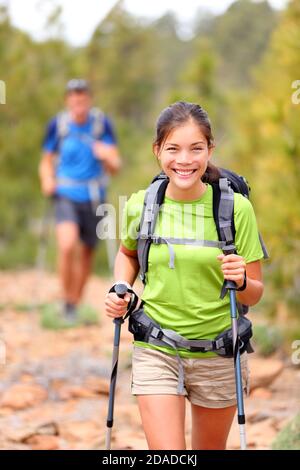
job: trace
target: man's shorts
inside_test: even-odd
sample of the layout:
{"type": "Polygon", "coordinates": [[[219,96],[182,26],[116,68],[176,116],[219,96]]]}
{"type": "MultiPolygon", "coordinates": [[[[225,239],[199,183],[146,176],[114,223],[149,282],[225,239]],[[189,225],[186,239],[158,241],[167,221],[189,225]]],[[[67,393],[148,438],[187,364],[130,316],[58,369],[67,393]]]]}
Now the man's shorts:
{"type": "MultiPolygon", "coordinates": [[[[236,392],[234,363],[232,358],[225,358],[219,356],[207,358],[181,358],[184,369],[184,379],[185,383],[184,394],[192,404],[208,408],[224,408],[236,405],[236,392]]],[[[132,371],[131,390],[133,395],[158,395],[162,394],[177,395],[178,375],[178,360],[176,356],[152,349],[134,346],[132,362],[132,371]]],[[[241,363],[244,393],[249,394],[249,372],[246,352],[241,355],[241,363]]]]}
{"type": "Polygon", "coordinates": [[[56,224],[63,222],[70,221],[74,222],[78,226],[80,238],[83,243],[91,248],[95,248],[98,241],[96,230],[97,225],[102,217],[100,216],[96,216],[94,208],[92,206],[91,202],[76,202],[63,197],[57,196],[55,199],[55,216],[56,224]]]}

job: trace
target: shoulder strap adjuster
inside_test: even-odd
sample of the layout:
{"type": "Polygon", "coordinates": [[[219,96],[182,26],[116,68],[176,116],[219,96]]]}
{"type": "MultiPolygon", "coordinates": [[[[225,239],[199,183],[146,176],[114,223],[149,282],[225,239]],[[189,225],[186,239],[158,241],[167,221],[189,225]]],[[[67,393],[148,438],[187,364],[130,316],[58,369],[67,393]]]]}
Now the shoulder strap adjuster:
{"type": "Polygon", "coordinates": [[[236,252],[236,246],[232,243],[233,244],[225,245],[222,247],[222,250],[225,255],[227,254],[231,254],[236,252]]]}

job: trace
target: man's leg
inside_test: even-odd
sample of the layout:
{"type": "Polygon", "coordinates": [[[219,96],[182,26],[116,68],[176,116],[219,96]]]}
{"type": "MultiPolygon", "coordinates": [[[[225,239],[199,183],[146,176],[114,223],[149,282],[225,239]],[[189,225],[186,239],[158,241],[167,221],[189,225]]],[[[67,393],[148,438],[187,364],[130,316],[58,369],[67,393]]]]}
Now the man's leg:
{"type": "Polygon", "coordinates": [[[87,245],[81,243],[78,249],[76,259],[74,260],[73,271],[73,281],[70,290],[72,299],[74,304],[78,304],[81,299],[84,288],[87,282],[89,276],[91,272],[94,252],[94,248],[87,245]]]}
{"type": "Polygon", "coordinates": [[[81,299],[84,288],[87,282],[92,269],[92,266],[94,255],[98,240],[96,230],[97,225],[99,221],[99,217],[96,217],[91,203],[83,203],[77,206],[77,213],[79,224],[79,235],[81,243],[79,245],[77,249],[77,256],[74,265],[73,281],[72,288],[72,295],[73,301],[76,305],[81,299]]]}
{"type": "Polygon", "coordinates": [[[56,226],[56,234],[58,250],[58,271],[62,286],[64,301],[73,304],[78,301],[74,297],[74,277],[76,257],[76,251],[79,241],[79,231],[78,226],[75,222],[69,221],[58,222],[56,226]]]}

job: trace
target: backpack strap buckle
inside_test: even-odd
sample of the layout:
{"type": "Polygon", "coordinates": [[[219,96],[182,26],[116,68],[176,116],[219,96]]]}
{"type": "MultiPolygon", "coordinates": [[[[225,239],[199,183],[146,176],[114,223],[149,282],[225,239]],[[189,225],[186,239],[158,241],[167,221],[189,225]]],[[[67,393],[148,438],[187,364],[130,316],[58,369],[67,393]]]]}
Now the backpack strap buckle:
{"type": "Polygon", "coordinates": [[[158,328],[155,326],[153,326],[149,336],[151,336],[156,339],[160,340],[163,336],[163,334],[162,330],[158,328]]]}

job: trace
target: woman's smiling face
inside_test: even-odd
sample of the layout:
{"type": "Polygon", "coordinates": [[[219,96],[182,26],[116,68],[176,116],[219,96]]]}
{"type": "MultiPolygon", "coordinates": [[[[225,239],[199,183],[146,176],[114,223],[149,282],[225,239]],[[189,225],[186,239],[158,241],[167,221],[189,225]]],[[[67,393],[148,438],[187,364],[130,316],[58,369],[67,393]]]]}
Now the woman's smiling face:
{"type": "Polygon", "coordinates": [[[182,194],[183,198],[186,194],[190,198],[197,198],[203,187],[201,179],[206,170],[209,159],[212,153],[212,147],[208,147],[208,142],[199,125],[193,119],[189,119],[187,122],[177,127],[170,132],[160,148],[154,147],[155,154],[160,162],[162,169],[170,179],[170,190],[175,191],[177,195],[182,194]]]}

